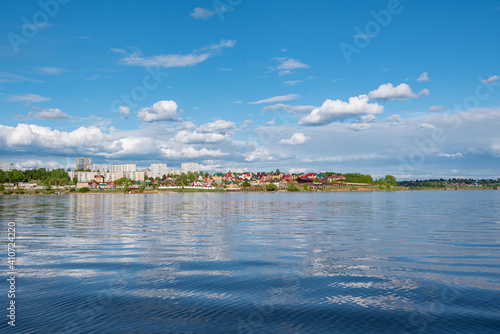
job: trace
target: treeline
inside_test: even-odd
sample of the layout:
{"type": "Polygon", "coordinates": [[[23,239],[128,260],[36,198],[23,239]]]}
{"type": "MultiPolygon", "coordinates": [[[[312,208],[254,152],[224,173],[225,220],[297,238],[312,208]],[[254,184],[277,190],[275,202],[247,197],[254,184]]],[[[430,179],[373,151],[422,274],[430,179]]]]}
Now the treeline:
{"type": "Polygon", "coordinates": [[[467,179],[458,179],[456,178],[444,179],[440,179],[418,180],[398,181],[398,185],[408,187],[412,189],[419,188],[441,188],[465,186],[474,186],[491,187],[495,187],[500,185],[500,179],[486,179],[476,180],[471,178],[467,179]]]}
{"type": "Polygon", "coordinates": [[[23,182],[36,181],[48,185],[64,185],[72,183],[67,172],[63,169],[56,169],[48,171],[44,168],[39,168],[37,169],[32,169],[24,171],[18,170],[8,171],[4,171],[0,170],[0,183],[16,183],[23,182]]]}

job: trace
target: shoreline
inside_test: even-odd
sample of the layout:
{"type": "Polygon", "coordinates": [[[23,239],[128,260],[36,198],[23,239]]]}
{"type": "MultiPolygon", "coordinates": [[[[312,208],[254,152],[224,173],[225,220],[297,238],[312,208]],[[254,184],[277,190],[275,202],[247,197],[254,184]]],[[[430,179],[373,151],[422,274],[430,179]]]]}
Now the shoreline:
{"type": "Polygon", "coordinates": [[[0,196],[25,195],[29,196],[48,195],[78,195],[115,194],[124,194],[131,195],[150,194],[173,193],[183,194],[184,193],[317,193],[322,192],[326,193],[345,192],[384,192],[407,191],[446,191],[491,190],[500,190],[500,189],[488,188],[475,188],[471,187],[467,188],[452,188],[438,189],[434,188],[414,189],[410,189],[402,187],[396,187],[388,189],[360,187],[355,189],[347,188],[340,188],[317,190],[319,189],[310,190],[290,191],[286,190],[268,191],[264,190],[260,191],[231,190],[215,189],[200,189],[158,190],[144,190],[143,192],[133,191],[125,193],[123,190],[91,190],[87,192],[71,191],[52,192],[48,193],[44,192],[26,191],[19,193],[14,192],[10,194],[0,194],[0,196]]]}

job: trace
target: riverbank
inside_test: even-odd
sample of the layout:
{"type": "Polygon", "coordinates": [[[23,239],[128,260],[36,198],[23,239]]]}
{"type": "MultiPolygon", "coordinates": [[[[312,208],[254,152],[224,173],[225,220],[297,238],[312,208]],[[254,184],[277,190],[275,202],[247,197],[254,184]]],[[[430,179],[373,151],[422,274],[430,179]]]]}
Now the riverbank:
{"type": "MultiPolygon", "coordinates": [[[[285,192],[352,192],[397,191],[408,191],[409,189],[405,187],[383,186],[376,185],[368,187],[358,186],[336,187],[321,189],[309,189],[305,190],[300,188],[296,191],[281,190],[273,191],[260,190],[236,189],[198,189],[188,188],[166,189],[146,189],[141,192],[136,190],[125,192],[128,194],[145,194],[168,193],[204,193],[211,192],[224,193],[259,192],[263,193],[276,192],[282,193],[285,192]]],[[[48,191],[44,190],[20,189],[16,189],[1,193],[0,196],[19,195],[59,195],[82,194],[109,194],[124,193],[124,189],[101,189],[81,191],[79,190],[57,189],[48,191]]]]}

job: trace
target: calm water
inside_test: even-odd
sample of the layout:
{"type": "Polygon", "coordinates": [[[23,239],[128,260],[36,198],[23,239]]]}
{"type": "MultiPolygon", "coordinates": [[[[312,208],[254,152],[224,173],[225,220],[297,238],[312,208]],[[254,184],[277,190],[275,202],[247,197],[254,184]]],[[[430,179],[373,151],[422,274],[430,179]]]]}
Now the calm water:
{"type": "Polygon", "coordinates": [[[6,246],[2,247],[2,279],[0,285],[1,333],[367,333],[498,333],[500,329],[500,191],[424,191],[388,193],[214,193],[129,195],[0,196],[1,240],[5,243],[7,221],[16,221],[18,234],[17,326],[14,331],[7,324],[6,246]]]}

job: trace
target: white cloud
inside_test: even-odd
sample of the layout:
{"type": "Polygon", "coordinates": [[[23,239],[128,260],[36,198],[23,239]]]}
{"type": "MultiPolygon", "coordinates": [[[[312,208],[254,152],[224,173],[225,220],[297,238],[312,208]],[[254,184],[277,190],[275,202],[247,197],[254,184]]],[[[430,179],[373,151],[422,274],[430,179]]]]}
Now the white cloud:
{"type": "Polygon", "coordinates": [[[368,103],[369,99],[367,95],[359,95],[361,96],[349,98],[349,102],[345,102],[340,100],[333,100],[327,99],[322,106],[312,110],[310,114],[300,119],[299,124],[304,125],[324,125],[335,121],[339,121],[367,114],[379,114],[384,111],[384,107],[376,103],[368,103]]]}
{"type": "Polygon", "coordinates": [[[381,159],[385,158],[388,156],[372,153],[374,154],[365,154],[347,155],[328,157],[319,158],[315,159],[303,159],[303,161],[310,162],[323,162],[321,161],[336,162],[353,161],[360,160],[381,159]]]}
{"type": "Polygon", "coordinates": [[[417,79],[418,82],[425,82],[430,81],[429,77],[428,76],[428,72],[423,72],[417,79]]]}
{"type": "Polygon", "coordinates": [[[228,155],[228,153],[223,152],[219,149],[215,150],[205,149],[207,148],[202,148],[198,150],[192,147],[187,147],[179,150],[167,148],[162,148],[162,153],[168,158],[172,158],[176,159],[183,158],[189,158],[212,157],[219,157],[228,155]]]}
{"type": "Polygon", "coordinates": [[[218,11],[214,10],[211,10],[203,8],[197,7],[196,7],[193,12],[189,14],[192,17],[196,19],[202,19],[204,20],[209,18],[213,16],[218,11]]]}
{"type": "Polygon", "coordinates": [[[351,128],[357,131],[366,130],[372,127],[372,122],[373,124],[376,120],[376,116],[371,114],[367,114],[369,115],[359,116],[357,119],[352,125],[351,123],[351,128]]]}
{"type": "Polygon", "coordinates": [[[458,158],[462,158],[463,156],[463,154],[459,152],[458,153],[452,154],[442,153],[438,153],[437,156],[450,158],[454,159],[458,158]]]}
{"type": "Polygon", "coordinates": [[[51,109],[46,109],[36,112],[30,112],[28,113],[28,117],[29,117],[42,120],[55,120],[70,119],[71,117],[67,114],[62,112],[60,109],[56,108],[49,108],[51,109]]]}
{"type": "Polygon", "coordinates": [[[42,102],[52,100],[48,97],[44,97],[36,94],[25,94],[21,95],[13,95],[6,99],[7,101],[14,102],[42,102]]]}
{"type": "Polygon", "coordinates": [[[300,83],[308,81],[312,79],[314,77],[310,76],[305,79],[301,80],[295,80],[285,81],[283,84],[287,86],[291,86],[296,85],[300,83]]]}
{"type": "Polygon", "coordinates": [[[25,161],[18,163],[16,163],[16,169],[19,169],[26,170],[24,169],[42,168],[52,169],[57,168],[61,168],[62,166],[56,161],[44,161],[36,159],[33,159],[25,161]]]}
{"type": "Polygon", "coordinates": [[[254,121],[252,120],[246,120],[242,123],[244,124],[240,127],[240,130],[244,130],[247,129],[250,124],[254,123],[254,121]]]}
{"type": "Polygon", "coordinates": [[[421,129],[425,129],[432,130],[436,129],[436,126],[432,124],[426,123],[422,123],[418,125],[417,128],[421,129]]]}
{"type": "Polygon", "coordinates": [[[134,66],[142,66],[146,67],[159,66],[167,68],[193,66],[206,60],[215,55],[223,49],[226,48],[233,48],[236,42],[235,40],[222,40],[217,44],[211,45],[198,50],[193,50],[193,52],[188,54],[169,54],[147,57],[143,57],[141,53],[137,51],[129,55],[125,56],[122,60],[123,64],[134,66]]]}
{"type": "Polygon", "coordinates": [[[440,112],[446,110],[446,108],[442,106],[431,106],[428,111],[429,112],[440,112]]]}
{"type": "Polygon", "coordinates": [[[265,123],[266,125],[271,126],[275,125],[275,121],[271,120],[272,121],[269,121],[265,123]]]}
{"type": "Polygon", "coordinates": [[[276,96],[253,102],[249,102],[248,104],[259,104],[268,103],[281,102],[293,100],[298,98],[300,96],[297,94],[288,94],[286,95],[280,96],[276,96]]]}
{"type": "Polygon", "coordinates": [[[190,144],[195,143],[214,143],[219,142],[225,139],[226,137],[225,135],[218,133],[203,133],[184,131],[179,131],[174,138],[177,142],[182,143],[190,144]]]}
{"type": "Polygon", "coordinates": [[[120,114],[122,114],[126,120],[127,119],[128,119],[130,115],[130,108],[126,106],[119,106],[119,110],[120,114]]]}
{"type": "Polygon", "coordinates": [[[302,113],[311,112],[316,106],[307,105],[299,106],[288,105],[279,103],[274,105],[263,107],[262,111],[266,112],[273,111],[283,111],[292,114],[297,114],[302,113]]]}
{"type": "Polygon", "coordinates": [[[395,87],[390,83],[386,83],[388,84],[383,84],[379,86],[376,90],[369,92],[368,96],[373,99],[377,99],[386,101],[387,100],[404,100],[412,98],[419,98],[425,95],[429,95],[429,91],[426,89],[421,90],[417,95],[411,89],[409,85],[405,83],[403,83],[395,87]]]}
{"type": "Polygon", "coordinates": [[[236,127],[234,122],[222,120],[216,120],[216,121],[203,124],[199,127],[196,131],[200,133],[224,133],[224,134],[231,130],[234,130],[236,127]]]}
{"type": "Polygon", "coordinates": [[[285,145],[301,145],[310,140],[310,137],[307,136],[302,133],[296,133],[298,132],[294,133],[290,139],[283,139],[278,142],[278,144],[285,145]]]}
{"type": "Polygon", "coordinates": [[[167,121],[177,121],[177,113],[176,113],[178,106],[176,102],[172,100],[162,100],[164,101],[159,101],[149,107],[143,108],[139,111],[137,116],[140,120],[144,122],[167,121]]]}
{"type": "Polygon", "coordinates": [[[480,81],[484,84],[490,84],[495,82],[499,80],[500,80],[500,76],[496,75],[494,75],[488,78],[489,79],[482,80],[480,81]]]}
{"type": "Polygon", "coordinates": [[[292,71],[296,69],[306,68],[310,68],[310,66],[298,60],[292,58],[284,57],[275,57],[277,58],[272,58],[279,64],[275,67],[270,67],[271,72],[272,71],[278,71],[279,76],[280,75],[287,75],[293,73],[292,71]]]}
{"type": "Polygon", "coordinates": [[[404,124],[404,122],[401,117],[401,116],[397,114],[393,114],[386,118],[386,121],[391,124],[394,125],[400,125],[404,124]]]}
{"type": "Polygon", "coordinates": [[[272,161],[276,160],[276,156],[272,154],[269,150],[265,149],[257,149],[252,152],[251,152],[245,157],[245,161],[249,162],[264,161],[272,161]]]}

